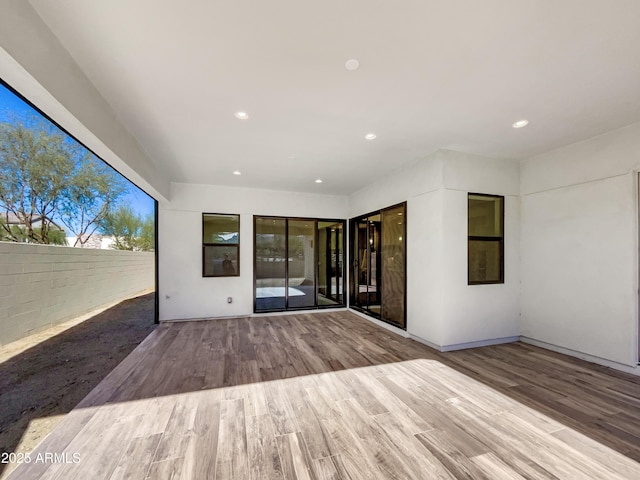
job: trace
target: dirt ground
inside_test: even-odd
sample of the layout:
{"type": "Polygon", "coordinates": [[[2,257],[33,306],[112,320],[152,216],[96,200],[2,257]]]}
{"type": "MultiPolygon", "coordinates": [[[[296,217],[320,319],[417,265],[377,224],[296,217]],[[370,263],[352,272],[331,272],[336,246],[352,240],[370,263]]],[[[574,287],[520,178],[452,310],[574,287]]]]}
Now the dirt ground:
{"type": "MultiPolygon", "coordinates": [[[[62,331],[60,327],[52,329],[0,348],[0,452],[30,452],[58,423],[71,410],[154,329],[154,293],[126,300],[86,319],[62,331]]],[[[7,476],[12,466],[0,464],[0,480],[7,476]]]]}

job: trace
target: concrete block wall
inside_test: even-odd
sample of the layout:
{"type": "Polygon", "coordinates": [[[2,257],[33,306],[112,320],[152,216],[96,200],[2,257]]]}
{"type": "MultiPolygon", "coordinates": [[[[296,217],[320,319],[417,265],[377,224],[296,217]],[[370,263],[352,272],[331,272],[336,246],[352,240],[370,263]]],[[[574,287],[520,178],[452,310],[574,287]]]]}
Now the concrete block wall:
{"type": "Polygon", "coordinates": [[[154,254],[150,252],[138,252],[86,249],[55,246],[0,242],[0,346],[66,321],[111,303],[154,288],[155,272],[154,254]]]}

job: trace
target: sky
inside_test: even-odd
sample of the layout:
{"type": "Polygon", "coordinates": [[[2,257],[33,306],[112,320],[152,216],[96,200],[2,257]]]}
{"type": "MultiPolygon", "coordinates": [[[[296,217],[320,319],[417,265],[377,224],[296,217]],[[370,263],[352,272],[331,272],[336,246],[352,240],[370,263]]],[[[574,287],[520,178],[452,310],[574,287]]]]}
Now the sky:
{"type": "MultiPolygon", "coordinates": [[[[0,122],[9,121],[13,115],[21,116],[26,113],[34,113],[39,114],[39,112],[26,102],[16,95],[9,89],[0,82],[0,122]]],[[[130,193],[122,198],[121,203],[130,206],[135,212],[144,217],[154,214],[154,202],[152,198],[132,183],[130,183],[131,189],[130,193]]]]}

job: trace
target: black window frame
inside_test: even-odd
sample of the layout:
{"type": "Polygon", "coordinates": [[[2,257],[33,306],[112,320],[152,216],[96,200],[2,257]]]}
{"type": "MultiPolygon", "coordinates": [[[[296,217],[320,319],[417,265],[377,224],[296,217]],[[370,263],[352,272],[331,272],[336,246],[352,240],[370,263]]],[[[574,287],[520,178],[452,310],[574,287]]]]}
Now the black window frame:
{"type": "MultiPolygon", "coordinates": [[[[309,217],[296,217],[265,215],[259,215],[253,214],[253,313],[260,314],[279,312],[291,312],[309,310],[316,310],[342,308],[347,307],[348,296],[348,292],[346,284],[347,280],[347,259],[346,254],[348,221],[344,219],[309,217]],[[315,286],[316,287],[314,306],[298,307],[290,307],[288,299],[288,288],[285,288],[285,308],[263,309],[258,309],[256,293],[257,281],[256,235],[258,219],[285,220],[285,238],[289,239],[289,221],[306,221],[315,222],[314,244],[315,286]],[[340,247],[342,251],[342,268],[340,274],[343,284],[342,286],[343,290],[341,301],[336,301],[336,304],[322,305],[318,305],[318,257],[319,253],[318,240],[319,236],[318,225],[321,222],[341,224],[342,235],[340,241],[340,247]]],[[[289,275],[289,265],[287,261],[285,271],[285,286],[288,287],[289,275]]],[[[288,240],[285,243],[285,258],[289,258],[289,249],[288,240]]]]}
{"type": "Polygon", "coordinates": [[[201,230],[202,248],[202,278],[209,278],[240,277],[240,255],[241,235],[240,228],[241,230],[240,220],[241,222],[240,214],[222,213],[202,212],[201,230]],[[217,216],[237,217],[238,225],[238,240],[237,244],[210,242],[204,242],[204,234],[205,216],[217,216]],[[205,263],[205,259],[206,257],[205,252],[207,248],[234,248],[238,251],[236,255],[237,261],[237,268],[234,274],[206,274],[205,263]]]}
{"type": "Polygon", "coordinates": [[[467,199],[467,279],[468,285],[480,285],[505,284],[504,263],[505,265],[504,252],[504,243],[505,233],[504,229],[505,223],[505,197],[502,195],[478,193],[474,192],[468,192],[467,199]],[[477,236],[469,234],[469,202],[472,196],[481,196],[500,200],[500,236],[477,236]],[[500,278],[497,280],[487,280],[483,281],[471,280],[471,250],[469,247],[471,241],[494,242],[499,242],[500,268],[499,266],[500,278]]]}
{"type": "MultiPolygon", "coordinates": [[[[408,255],[408,240],[407,235],[408,213],[408,202],[406,201],[383,208],[349,219],[349,285],[349,292],[348,299],[350,308],[402,330],[407,330],[408,319],[407,308],[408,263],[407,259],[408,255]],[[357,227],[357,223],[374,216],[380,215],[382,220],[383,212],[403,207],[403,232],[402,234],[404,247],[403,264],[404,271],[403,300],[403,325],[389,320],[382,315],[382,308],[378,314],[367,308],[362,308],[354,301],[354,297],[358,292],[359,287],[354,270],[358,264],[358,259],[353,257],[354,253],[355,230],[357,227]]],[[[377,280],[377,285],[381,285],[384,280],[381,275],[377,280]]],[[[378,273],[382,274],[382,270],[378,273]]]]}

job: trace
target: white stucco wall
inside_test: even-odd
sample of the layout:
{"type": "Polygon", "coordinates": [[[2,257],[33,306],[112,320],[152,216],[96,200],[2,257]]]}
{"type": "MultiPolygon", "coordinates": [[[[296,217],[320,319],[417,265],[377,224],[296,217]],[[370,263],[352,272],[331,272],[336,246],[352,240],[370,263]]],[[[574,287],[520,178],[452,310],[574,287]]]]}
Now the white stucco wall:
{"type": "Polygon", "coordinates": [[[350,217],[407,200],[407,333],[440,349],[460,348],[469,345],[513,340],[518,334],[519,306],[519,164],[513,161],[492,159],[442,149],[409,167],[396,172],[377,183],[355,193],[349,199],[350,217]],[[505,195],[505,285],[467,285],[467,196],[469,192],[505,195]]]}
{"type": "Polygon", "coordinates": [[[442,152],[435,152],[426,158],[407,167],[403,168],[356,192],[349,197],[349,218],[407,201],[407,237],[406,241],[407,255],[407,332],[420,338],[433,345],[441,345],[442,333],[442,285],[440,281],[442,244],[442,152]]]}
{"type": "Polygon", "coordinates": [[[171,187],[171,202],[162,201],[159,205],[159,236],[160,320],[251,315],[253,311],[253,215],[257,215],[341,219],[347,218],[347,201],[346,197],[243,188],[173,183],[171,187]],[[202,215],[206,213],[240,214],[240,277],[202,277],[202,215]],[[233,303],[227,303],[227,297],[233,297],[233,303]]]}
{"type": "Polygon", "coordinates": [[[385,176],[378,181],[350,195],[348,215],[351,218],[412,199],[432,191],[439,190],[442,185],[442,154],[439,150],[421,160],[385,176]]]}
{"type": "Polygon", "coordinates": [[[521,334],[529,339],[594,357],[631,366],[637,365],[638,319],[638,268],[637,171],[640,166],[640,123],[526,160],[521,165],[522,191],[522,239],[521,243],[522,269],[521,334]]]}
{"type": "Polygon", "coordinates": [[[444,348],[512,340],[519,335],[519,323],[520,261],[519,256],[520,236],[519,165],[515,161],[494,159],[450,151],[443,151],[444,178],[443,217],[444,221],[442,286],[444,311],[443,316],[444,333],[441,344],[444,348]],[[467,285],[467,209],[469,192],[499,195],[505,196],[504,268],[505,279],[503,284],[467,285]]]}
{"type": "Polygon", "coordinates": [[[407,332],[435,346],[443,345],[445,330],[443,319],[444,297],[443,284],[441,277],[444,267],[443,248],[443,189],[436,189],[408,199],[407,214],[407,332]]]}

